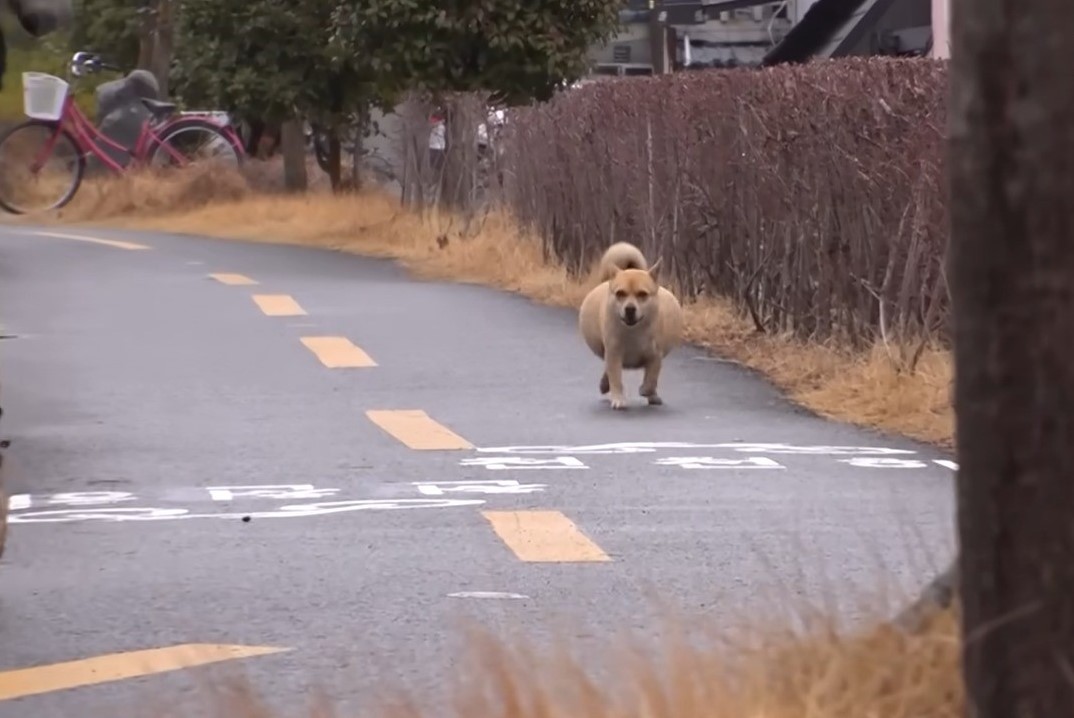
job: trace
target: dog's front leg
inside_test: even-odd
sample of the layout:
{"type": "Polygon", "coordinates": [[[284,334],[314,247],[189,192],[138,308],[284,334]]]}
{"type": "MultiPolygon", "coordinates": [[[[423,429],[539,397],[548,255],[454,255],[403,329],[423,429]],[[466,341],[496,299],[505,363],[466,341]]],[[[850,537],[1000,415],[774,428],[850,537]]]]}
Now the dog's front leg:
{"type": "Polygon", "coordinates": [[[662,365],[662,358],[659,352],[654,352],[654,357],[644,366],[644,376],[639,391],[640,395],[647,398],[649,405],[663,405],[662,399],[657,392],[657,385],[662,365]]]}
{"type": "Polygon", "coordinates": [[[606,351],[605,358],[605,375],[607,379],[610,390],[610,401],[612,409],[622,409],[626,408],[626,401],[624,395],[622,379],[622,360],[618,353],[614,351],[606,351]]]}

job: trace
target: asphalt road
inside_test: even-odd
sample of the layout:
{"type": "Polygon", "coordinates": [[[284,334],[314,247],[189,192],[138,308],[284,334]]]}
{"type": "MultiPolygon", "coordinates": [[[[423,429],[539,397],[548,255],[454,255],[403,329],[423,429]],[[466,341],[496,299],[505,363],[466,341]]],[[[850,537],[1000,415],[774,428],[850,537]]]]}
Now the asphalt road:
{"type": "Polygon", "coordinates": [[[593,646],[622,627],[655,632],[653,595],[682,610],[720,620],[771,600],[844,598],[884,576],[911,592],[949,559],[953,542],[952,473],[936,450],[818,419],[790,405],[757,376],[692,349],[681,349],[664,367],[661,407],[644,407],[630,375],[631,409],[613,413],[596,390],[601,368],[577,335],[574,314],[480,287],[414,281],[391,263],[324,251],[164,235],[52,229],[79,237],[53,237],[11,227],[0,229],[0,327],[12,337],[0,341],[5,436],[13,441],[7,465],[13,522],[0,573],[0,718],[144,715],[157,700],[172,708],[196,697],[200,680],[241,670],[284,710],[306,703],[305,688],[319,685],[346,707],[359,706],[388,681],[434,696],[453,669],[460,619],[543,638],[559,627],[593,646]],[[182,644],[220,644],[288,649],[197,668],[104,682],[101,676],[135,674],[129,652],[182,644]],[[91,242],[89,237],[136,242],[145,249],[91,242]],[[214,273],[237,273],[257,284],[228,283],[214,273]],[[302,314],[274,315],[290,298],[302,314]],[[93,661],[52,670],[35,668],[80,659],[93,661]]]}

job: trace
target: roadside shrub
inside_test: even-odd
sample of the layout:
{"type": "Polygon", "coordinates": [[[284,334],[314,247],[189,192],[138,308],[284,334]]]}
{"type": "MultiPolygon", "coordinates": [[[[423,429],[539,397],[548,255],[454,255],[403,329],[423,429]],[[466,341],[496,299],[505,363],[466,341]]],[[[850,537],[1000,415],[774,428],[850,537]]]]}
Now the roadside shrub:
{"type": "Polygon", "coordinates": [[[662,257],[664,277],[687,298],[706,292],[731,297],[759,330],[817,341],[837,340],[859,348],[881,339],[902,344],[946,339],[948,300],[942,265],[947,233],[944,169],[947,70],[944,60],[854,58],[764,69],[726,69],[599,82],[561,93],[550,102],[514,111],[503,136],[502,198],[520,221],[540,234],[548,251],[575,272],[583,271],[611,241],[628,240],[640,245],[652,261],[662,257]]]}

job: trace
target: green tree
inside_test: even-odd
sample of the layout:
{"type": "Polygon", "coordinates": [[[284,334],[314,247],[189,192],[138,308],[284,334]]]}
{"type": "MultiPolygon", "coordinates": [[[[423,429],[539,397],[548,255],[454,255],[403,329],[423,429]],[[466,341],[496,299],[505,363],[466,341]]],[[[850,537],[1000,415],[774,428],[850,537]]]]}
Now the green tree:
{"type": "Polygon", "coordinates": [[[444,108],[446,148],[440,195],[441,202],[456,207],[469,207],[476,176],[474,134],[476,127],[474,113],[465,111],[459,93],[489,93],[498,104],[514,105],[549,99],[556,89],[586,73],[588,50],[596,43],[608,40],[618,27],[622,0],[379,0],[363,2],[340,0],[336,12],[332,48],[338,57],[368,56],[370,66],[396,90],[420,90],[444,108]]]}
{"type": "MultiPolygon", "coordinates": [[[[307,118],[331,132],[332,159],[329,173],[336,188],[340,182],[338,142],[338,128],[356,114],[364,116],[368,107],[385,99],[378,81],[379,76],[363,52],[347,56],[329,51],[329,41],[337,31],[332,24],[339,0],[307,0],[303,4],[288,0],[183,0],[179,15],[174,82],[182,100],[206,106],[225,107],[248,120],[275,124],[307,118]]],[[[349,42],[361,45],[360,38],[349,38],[349,42]]]]}
{"type": "Polygon", "coordinates": [[[74,6],[76,19],[72,32],[71,43],[74,49],[95,51],[104,54],[113,62],[120,66],[134,68],[138,62],[140,45],[139,33],[142,25],[140,3],[127,0],[75,0],[74,6]]]}
{"type": "Polygon", "coordinates": [[[594,44],[609,39],[618,26],[622,0],[381,0],[362,2],[342,0],[338,3],[333,47],[340,56],[368,55],[372,67],[407,89],[423,88],[434,93],[484,91],[494,93],[506,104],[548,99],[556,88],[585,74],[587,52],[594,44]]]}
{"type": "MultiPolygon", "coordinates": [[[[330,154],[334,187],[338,185],[338,128],[354,116],[367,117],[370,106],[389,107],[400,92],[417,89],[437,94],[487,90],[510,104],[549,98],[556,87],[584,73],[588,48],[609,36],[617,26],[621,0],[481,0],[468,2],[433,0],[262,0],[183,0],[179,16],[173,81],[183,100],[230,109],[246,118],[276,123],[304,117],[331,131],[330,154]]],[[[449,150],[455,133],[448,106],[449,150]]]]}

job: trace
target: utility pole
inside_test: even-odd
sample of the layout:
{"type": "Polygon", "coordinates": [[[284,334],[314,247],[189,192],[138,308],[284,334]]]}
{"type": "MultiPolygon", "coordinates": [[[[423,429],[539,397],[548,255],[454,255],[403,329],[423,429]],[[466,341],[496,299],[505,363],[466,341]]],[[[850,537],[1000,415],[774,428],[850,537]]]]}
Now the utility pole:
{"type": "Polygon", "coordinates": [[[667,25],[664,15],[663,0],[649,0],[649,33],[651,60],[654,74],[665,74],[669,72],[668,39],[667,25]]]}

